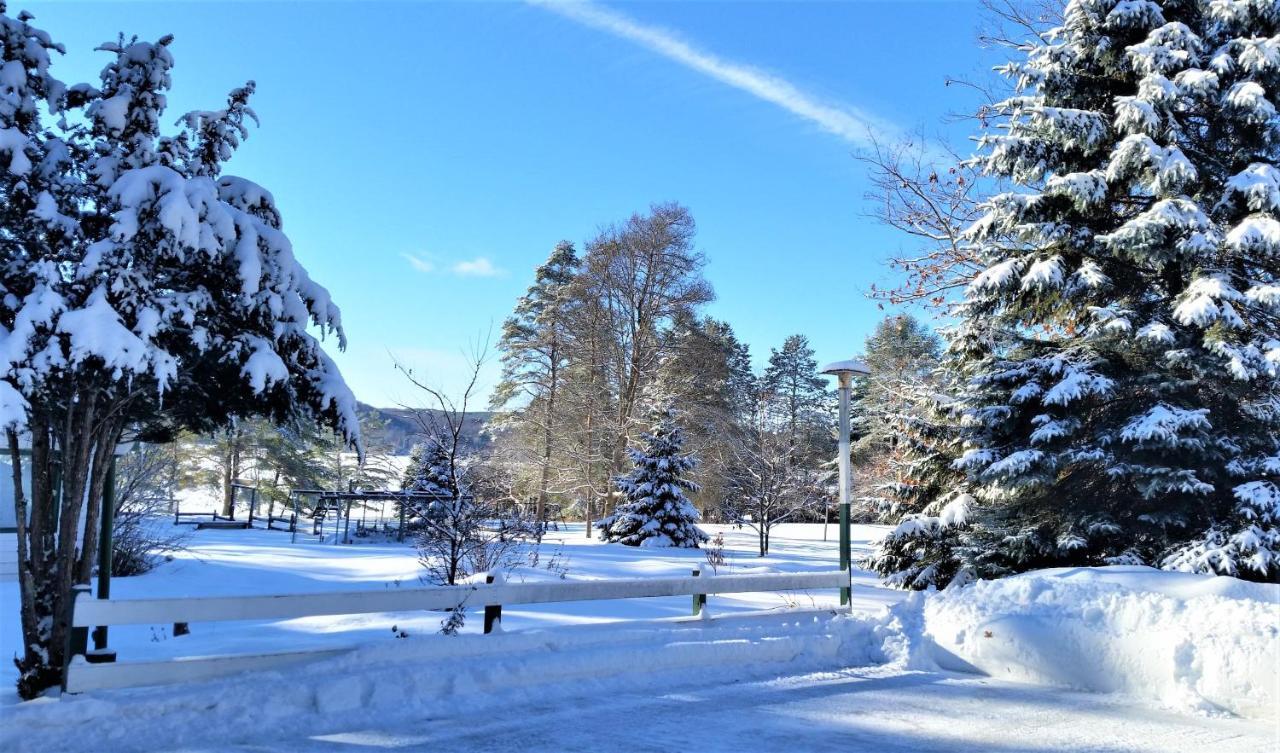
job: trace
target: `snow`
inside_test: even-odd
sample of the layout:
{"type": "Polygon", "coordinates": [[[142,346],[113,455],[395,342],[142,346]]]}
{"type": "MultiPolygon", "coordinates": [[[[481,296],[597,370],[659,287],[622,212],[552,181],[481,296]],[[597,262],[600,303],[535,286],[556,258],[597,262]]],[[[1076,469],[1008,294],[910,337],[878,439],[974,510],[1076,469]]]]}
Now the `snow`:
{"type": "Polygon", "coordinates": [[[842,372],[850,372],[854,374],[862,375],[870,373],[869,367],[862,361],[855,359],[840,361],[829,363],[820,370],[821,374],[838,374],[842,372]]]}
{"type": "Polygon", "coordinates": [[[1100,692],[1143,696],[1170,707],[1233,714],[1280,723],[1280,676],[1274,671],[1280,660],[1280,585],[1248,583],[1231,578],[1165,572],[1145,567],[1114,566],[1099,568],[1068,568],[1038,571],[998,581],[983,581],[923,598],[924,634],[936,642],[938,651],[930,655],[947,669],[963,669],[965,665],[996,678],[1100,692]]]}
{"type": "Polygon", "coordinates": [[[100,358],[111,372],[113,379],[121,379],[126,372],[137,374],[154,368],[162,390],[175,371],[171,356],[152,346],[123,325],[120,316],[107,299],[105,286],[100,286],[91,295],[82,308],[62,313],[58,321],[58,331],[69,336],[69,354],[71,363],[79,364],[93,357],[100,358]]]}
{"type": "Polygon", "coordinates": [[[5,128],[0,130],[0,153],[7,153],[9,157],[8,171],[15,175],[25,175],[29,173],[32,165],[25,152],[28,142],[26,135],[16,128],[5,128]]]}
{"type": "Polygon", "coordinates": [[[1256,37],[1240,40],[1240,51],[1237,57],[1243,70],[1260,76],[1269,71],[1273,73],[1280,68],[1280,37],[1256,37]]]}
{"type": "MultiPolygon", "coordinates": [[[[0,708],[0,749],[77,751],[181,749],[185,751],[383,749],[670,750],[941,751],[1176,750],[1192,743],[1216,751],[1266,751],[1280,702],[1276,676],[1279,586],[1129,567],[1044,571],[932,593],[907,594],[877,587],[865,573],[854,572],[854,613],[833,615],[831,593],[790,598],[807,612],[778,613],[780,595],[711,597],[708,618],[692,620],[687,597],[505,609],[502,633],[477,636],[474,615],[460,637],[437,637],[440,614],[400,614],[195,626],[190,637],[169,639],[160,628],[112,628],[111,642],[124,659],[282,647],[358,646],[344,655],[290,668],[184,686],[97,692],[0,708]],[[617,718],[679,718],[668,735],[602,734],[617,718]],[[391,624],[409,637],[394,638],[391,624]]],[[[189,549],[153,573],[113,583],[120,596],[387,588],[414,581],[419,568],[408,545],[289,543],[284,532],[198,531],[189,549]]],[[[639,549],[590,541],[576,524],[543,543],[543,559],[559,552],[573,578],[681,574],[702,563],[697,551],[639,549]]],[[[752,533],[721,526],[732,572],[817,569],[834,559],[834,538],[823,543],[821,525],[795,524],[776,528],[772,555],[754,558],[752,533]]],[[[12,651],[15,588],[3,583],[4,652],[12,651]]],[[[864,552],[884,527],[854,526],[855,545],[864,552]]],[[[544,569],[520,568],[511,581],[557,577],[544,569]]]]}
{"type": "Polygon", "coordinates": [[[273,384],[285,381],[289,378],[288,367],[276,352],[271,342],[262,337],[248,336],[249,348],[252,353],[245,363],[242,372],[254,393],[260,394],[273,384]]]}
{"type": "Polygon", "coordinates": [[[1075,172],[1049,178],[1046,184],[1045,194],[1062,195],[1069,197],[1078,208],[1084,209],[1103,200],[1106,195],[1108,187],[1102,171],[1095,170],[1086,172],[1075,172]]]}
{"type": "Polygon", "coordinates": [[[113,97],[96,100],[90,107],[88,115],[100,124],[103,129],[110,133],[117,134],[121,133],[127,125],[127,115],[132,103],[129,93],[122,93],[113,97]]]}
{"type": "Polygon", "coordinates": [[[1023,260],[1014,258],[997,263],[979,274],[968,284],[968,289],[971,293],[985,290],[996,290],[1005,286],[1019,274],[1024,265],[1023,260]]]}
{"type": "Polygon", "coordinates": [[[1260,215],[1254,215],[1245,218],[1228,233],[1226,240],[1229,247],[1242,254],[1253,252],[1272,257],[1280,255],[1280,222],[1273,218],[1260,215]]]}
{"type": "Polygon", "coordinates": [[[1064,279],[1061,256],[1056,256],[1034,262],[1023,276],[1021,282],[1022,289],[1049,289],[1062,287],[1064,279]]]}
{"type": "Polygon", "coordinates": [[[1110,278],[1105,274],[1097,263],[1091,260],[1085,260],[1072,277],[1085,287],[1089,289],[1099,289],[1110,282],[1110,278]]]}
{"type": "Polygon", "coordinates": [[[1107,26],[1122,27],[1152,26],[1164,23],[1164,19],[1160,6],[1150,0],[1120,0],[1106,16],[1107,26]]]}
{"type": "Polygon", "coordinates": [[[1195,277],[1188,286],[1183,299],[1174,310],[1174,318],[1182,324],[1206,327],[1221,319],[1230,325],[1239,326],[1240,320],[1227,302],[1241,300],[1245,296],[1232,287],[1228,281],[1218,276],[1195,277]]]}
{"type": "Polygon", "coordinates": [[[1223,97],[1223,101],[1226,106],[1240,109],[1246,120],[1257,123],[1264,123],[1275,119],[1277,115],[1276,107],[1266,98],[1266,92],[1261,85],[1253,81],[1242,81],[1232,86],[1223,97]]]}
{"type": "Polygon", "coordinates": [[[24,397],[6,381],[0,380],[0,431],[12,428],[20,429],[26,426],[29,405],[24,397]]]}
{"type": "Polygon", "coordinates": [[[1265,163],[1253,163],[1248,168],[1233,176],[1227,182],[1224,200],[1239,196],[1250,210],[1259,212],[1270,211],[1280,211],[1280,169],[1265,163]]]}
{"type": "Polygon", "coordinates": [[[1205,96],[1212,95],[1218,91],[1220,80],[1216,73],[1200,69],[1192,68],[1179,72],[1174,78],[1174,82],[1186,95],[1205,96]]]}
{"type": "MultiPolygon", "coordinates": [[[[1173,447],[1185,439],[1180,434],[1190,431],[1200,433],[1212,427],[1207,417],[1210,409],[1194,409],[1190,410],[1162,404],[1157,404],[1141,415],[1133,417],[1121,430],[1120,437],[1125,442],[1144,444],[1156,444],[1173,447]]],[[[1204,442],[1201,438],[1195,437],[1184,441],[1204,442]]]]}
{"type": "Polygon", "coordinates": [[[1140,328],[1136,333],[1138,337],[1158,343],[1171,344],[1175,338],[1171,328],[1166,324],[1159,322],[1154,322],[1140,328]]]}
{"type": "Polygon", "coordinates": [[[1043,397],[1042,403],[1046,405],[1067,405],[1089,394],[1102,396],[1109,393],[1113,387],[1113,381],[1105,377],[1072,366],[1059,382],[1052,387],[1043,397]]]}
{"type": "MultiPolygon", "coordinates": [[[[173,559],[146,575],[112,580],[112,596],[119,598],[246,595],[424,587],[417,551],[408,543],[382,542],[333,545],[300,532],[294,545],[286,532],[256,529],[247,531],[197,530],[173,559]]],[[[155,659],[197,653],[226,653],[344,647],[385,640],[393,623],[417,636],[434,635],[443,615],[420,613],[331,617],[193,625],[194,640],[169,638],[166,626],[112,627],[111,643],[125,659],[155,659]]],[[[695,568],[707,569],[703,551],[690,549],[641,549],[587,539],[580,523],[547,534],[539,551],[539,565],[515,568],[508,580],[513,583],[544,581],[560,577],[547,563],[556,557],[570,579],[685,577],[695,568]]],[[[720,574],[786,573],[830,569],[836,561],[836,526],[829,528],[829,541],[823,542],[821,525],[784,524],[775,529],[775,544],[767,558],[755,557],[755,533],[728,526],[709,527],[724,533],[729,561],[720,574]]],[[[690,607],[687,596],[610,602],[533,605],[504,610],[504,626],[509,630],[584,622],[592,623],[689,615],[690,607]]],[[[17,637],[17,592],[15,583],[0,583],[0,656],[12,655],[17,637]]],[[[747,594],[711,598],[711,607],[717,614],[776,609],[789,602],[780,594],[747,594]]],[[[863,605],[869,609],[898,601],[904,595],[895,591],[868,588],[876,582],[870,574],[858,572],[854,581],[866,587],[863,605]]],[[[855,556],[864,556],[886,528],[878,526],[854,526],[855,556]]],[[[0,664],[0,693],[11,692],[14,669],[10,663],[0,664]]],[[[831,607],[837,604],[836,592],[819,592],[805,606],[831,607]]],[[[465,632],[478,632],[478,620],[469,619],[465,632]]]]}

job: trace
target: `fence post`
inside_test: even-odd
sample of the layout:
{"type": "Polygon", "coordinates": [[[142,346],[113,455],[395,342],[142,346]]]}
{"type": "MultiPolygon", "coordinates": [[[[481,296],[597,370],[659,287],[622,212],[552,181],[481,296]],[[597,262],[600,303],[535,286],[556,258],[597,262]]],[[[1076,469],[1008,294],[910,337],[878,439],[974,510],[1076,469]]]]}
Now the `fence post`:
{"type": "MultiPolygon", "coordinates": [[[[693,616],[697,616],[701,614],[703,608],[707,601],[707,594],[694,594],[692,597],[692,612],[693,616]]],[[[701,568],[694,568],[691,575],[696,578],[701,578],[701,568]]]]}
{"type": "MultiPolygon", "coordinates": [[[[501,605],[486,605],[484,613],[484,626],[483,630],[484,634],[490,634],[496,625],[500,625],[502,609],[501,605]]],[[[486,575],[486,584],[493,584],[495,579],[494,575],[486,575]]]]}
{"type": "Polygon", "coordinates": [[[64,653],[63,679],[62,688],[65,693],[67,686],[67,675],[72,658],[77,655],[83,655],[87,652],[88,638],[88,627],[74,627],[74,613],[76,602],[80,597],[91,593],[91,588],[89,584],[77,584],[72,586],[71,596],[66,608],[68,629],[67,636],[67,642],[64,653]]]}

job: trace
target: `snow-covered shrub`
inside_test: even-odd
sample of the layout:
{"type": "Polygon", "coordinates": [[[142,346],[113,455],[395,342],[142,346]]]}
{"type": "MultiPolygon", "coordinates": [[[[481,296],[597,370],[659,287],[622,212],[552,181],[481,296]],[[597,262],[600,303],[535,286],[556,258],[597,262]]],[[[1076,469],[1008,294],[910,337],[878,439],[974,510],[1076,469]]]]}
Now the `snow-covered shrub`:
{"type": "Polygon", "coordinates": [[[176,532],[171,523],[171,484],[177,469],[177,462],[170,448],[163,446],[142,444],[117,461],[115,503],[112,531],[112,575],[117,576],[137,575],[153,569],[164,556],[181,549],[187,536],[186,532],[176,532]]]}
{"type": "Polygon", "coordinates": [[[685,495],[685,491],[696,491],[696,485],[684,476],[697,464],[692,456],[681,454],[683,437],[672,410],[668,408],[656,411],[652,428],[642,436],[643,448],[629,450],[634,467],[631,473],[617,478],[614,483],[625,499],[612,514],[599,521],[601,539],[631,546],[696,548],[710,538],[698,527],[699,513],[685,495]]]}

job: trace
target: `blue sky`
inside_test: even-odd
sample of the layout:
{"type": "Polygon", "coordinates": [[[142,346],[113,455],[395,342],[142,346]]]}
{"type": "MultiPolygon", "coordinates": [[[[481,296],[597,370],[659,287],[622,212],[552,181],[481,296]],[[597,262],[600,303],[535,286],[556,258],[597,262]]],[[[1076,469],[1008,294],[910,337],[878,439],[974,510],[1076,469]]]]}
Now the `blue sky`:
{"type": "Polygon", "coordinates": [[[731,323],[761,364],[789,333],[806,333],[824,362],[854,354],[881,313],[863,294],[872,283],[890,280],[884,255],[908,242],[867,218],[865,170],[854,158],[865,123],[887,138],[921,127],[937,131],[944,113],[970,106],[967,92],[943,86],[946,76],[971,74],[987,65],[973,38],[979,11],[969,2],[707,3],[600,3],[568,9],[521,3],[194,3],[10,2],[11,13],[26,7],[69,51],[54,69],[64,81],[94,80],[107,56],[91,49],[121,31],[150,39],[174,33],[174,85],[168,116],[221,106],[227,91],[251,78],[259,85],[253,105],[262,121],[228,168],[274,192],[299,257],[342,307],[350,348],[336,357],[358,398],[378,405],[421,401],[392,366],[393,354],[434,384],[456,390],[469,344],[502,321],[554,244],[563,237],[581,244],[598,229],[659,201],[678,200],[693,211],[717,299],[708,312],[731,323]]]}

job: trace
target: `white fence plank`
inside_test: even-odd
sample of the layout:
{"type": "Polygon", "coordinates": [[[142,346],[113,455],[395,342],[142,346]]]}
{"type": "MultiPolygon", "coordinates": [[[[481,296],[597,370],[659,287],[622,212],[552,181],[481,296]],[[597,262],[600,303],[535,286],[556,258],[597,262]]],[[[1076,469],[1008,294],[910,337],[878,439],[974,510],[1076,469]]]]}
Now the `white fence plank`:
{"type": "MultiPolygon", "coordinates": [[[[82,655],[74,657],[68,667],[66,681],[67,692],[71,693],[210,680],[251,671],[266,671],[333,657],[355,650],[356,646],[257,654],[193,656],[151,661],[121,661],[103,664],[89,664],[82,655]]],[[[633,631],[638,628],[679,629],[691,625],[731,625],[736,622],[791,622],[805,618],[829,618],[840,612],[830,608],[804,608],[733,613],[710,617],[686,616],[630,621],[621,629],[633,631]]],[[[475,642],[439,642],[437,657],[451,659],[509,654],[514,648],[502,640],[517,634],[509,633],[493,641],[475,642]]],[[[600,631],[600,624],[559,626],[553,629],[562,635],[576,630],[600,631]]],[[[604,640],[587,636],[572,638],[574,645],[580,647],[599,645],[604,640]]],[[[416,647],[415,658],[432,657],[431,653],[423,654],[423,647],[416,647]]],[[[617,639],[609,638],[609,645],[617,645],[617,639]]]]}
{"type": "Polygon", "coordinates": [[[74,656],[68,667],[66,680],[67,692],[76,693],[102,689],[121,688],[201,681],[232,675],[247,671],[263,671],[327,658],[349,652],[352,648],[339,648],[276,653],[188,657],[156,661],[131,662],[123,661],[99,664],[88,663],[83,656],[74,656]]]}
{"type": "Polygon", "coordinates": [[[848,584],[847,571],[816,572],[592,581],[481,585],[371,591],[356,591],[260,596],[101,600],[82,595],[75,604],[73,624],[78,627],[105,625],[149,624],[295,618],[311,616],[447,609],[462,605],[473,607],[687,595],[782,591],[842,587],[848,584]]]}

